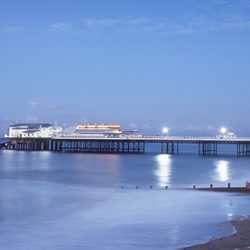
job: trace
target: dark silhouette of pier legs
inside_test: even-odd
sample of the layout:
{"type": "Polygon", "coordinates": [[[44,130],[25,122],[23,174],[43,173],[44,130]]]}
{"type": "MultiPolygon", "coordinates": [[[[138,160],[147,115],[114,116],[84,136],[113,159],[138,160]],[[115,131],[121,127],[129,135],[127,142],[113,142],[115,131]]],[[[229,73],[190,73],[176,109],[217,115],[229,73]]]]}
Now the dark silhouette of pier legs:
{"type": "Polygon", "coordinates": [[[199,155],[204,155],[202,156],[209,155],[217,155],[218,151],[217,147],[217,143],[211,142],[200,142],[198,146],[199,146],[199,155]]]}
{"type": "Polygon", "coordinates": [[[179,142],[174,142],[174,141],[172,142],[161,142],[161,153],[164,154],[164,153],[173,155],[176,154],[178,155],[179,153],[179,142]]]}
{"type": "Polygon", "coordinates": [[[178,137],[176,140],[167,138],[166,140],[161,138],[156,140],[150,140],[139,138],[126,138],[113,137],[109,138],[35,138],[10,138],[8,142],[0,145],[3,148],[13,150],[36,151],[40,151],[69,152],[78,152],[101,153],[132,153],[136,154],[141,153],[145,153],[145,145],[151,143],[160,145],[161,154],[179,155],[179,144],[187,144],[198,145],[198,154],[204,156],[216,156],[218,153],[218,145],[225,144],[232,145],[236,145],[236,152],[237,156],[250,156],[250,140],[223,140],[219,139],[210,140],[206,139],[196,140],[192,140],[192,138],[185,139],[180,140],[178,137]]]}
{"type": "Polygon", "coordinates": [[[8,142],[7,149],[15,150],[32,151],[43,151],[50,150],[50,141],[49,139],[31,138],[27,139],[23,139],[17,138],[19,139],[10,140],[10,142],[8,142]]]}
{"type": "Polygon", "coordinates": [[[115,141],[109,140],[111,141],[103,140],[92,140],[88,141],[84,140],[85,141],[77,140],[58,140],[54,139],[51,143],[52,144],[51,149],[51,151],[70,152],[79,152],[100,153],[144,153],[145,151],[145,142],[143,141],[135,141],[131,140],[129,141],[127,140],[121,141],[113,140],[115,141]]]}
{"type": "Polygon", "coordinates": [[[250,156],[250,144],[248,143],[237,143],[237,156],[250,156]]]}

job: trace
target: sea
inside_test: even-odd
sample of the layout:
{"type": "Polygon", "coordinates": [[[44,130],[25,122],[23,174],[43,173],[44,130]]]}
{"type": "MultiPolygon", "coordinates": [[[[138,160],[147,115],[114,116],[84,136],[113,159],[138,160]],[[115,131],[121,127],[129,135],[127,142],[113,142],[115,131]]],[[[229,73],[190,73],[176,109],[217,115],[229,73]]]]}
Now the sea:
{"type": "Polygon", "coordinates": [[[207,187],[211,184],[218,186],[244,186],[246,181],[250,181],[250,157],[237,157],[234,148],[220,148],[218,156],[199,156],[197,147],[181,147],[179,155],[160,154],[160,146],[155,145],[151,148],[146,148],[146,154],[105,154],[38,152],[32,152],[5,150],[0,150],[0,249],[23,250],[76,250],[156,250],[179,249],[183,247],[205,242],[215,237],[231,234],[235,231],[228,221],[235,219],[243,218],[250,214],[250,196],[246,194],[223,193],[187,190],[180,188],[207,187]]]}

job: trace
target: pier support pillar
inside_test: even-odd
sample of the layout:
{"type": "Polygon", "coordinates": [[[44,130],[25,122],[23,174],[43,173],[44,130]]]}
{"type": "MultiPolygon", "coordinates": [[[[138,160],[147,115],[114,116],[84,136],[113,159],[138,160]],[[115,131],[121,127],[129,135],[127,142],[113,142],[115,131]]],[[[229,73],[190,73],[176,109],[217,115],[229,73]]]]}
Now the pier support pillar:
{"type": "Polygon", "coordinates": [[[202,156],[209,155],[217,155],[218,151],[217,147],[217,143],[211,142],[199,142],[198,146],[199,148],[199,155],[204,155],[202,156]]]}
{"type": "Polygon", "coordinates": [[[237,156],[250,156],[250,143],[237,143],[237,156]]]}
{"type": "Polygon", "coordinates": [[[169,141],[171,142],[161,142],[161,152],[162,154],[167,153],[165,154],[170,154],[174,155],[175,154],[179,154],[179,142],[169,141]]]}

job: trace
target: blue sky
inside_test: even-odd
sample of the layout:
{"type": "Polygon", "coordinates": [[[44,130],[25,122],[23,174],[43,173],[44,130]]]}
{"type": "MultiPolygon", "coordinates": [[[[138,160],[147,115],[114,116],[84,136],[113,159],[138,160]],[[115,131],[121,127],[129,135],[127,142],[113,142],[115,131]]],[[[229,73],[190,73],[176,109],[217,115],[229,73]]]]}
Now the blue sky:
{"type": "Polygon", "coordinates": [[[14,0],[0,0],[0,83],[1,89],[0,132],[4,132],[9,124],[15,122],[56,122],[63,126],[69,126],[79,122],[109,122],[120,123],[125,128],[137,128],[147,133],[158,133],[163,125],[168,125],[172,134],[215,134],[220,126],[224,125],[241,135],[250,135],[250,82],[249,78],[250,66],[250,1],[246,0],[92,0],[14,0]]]}

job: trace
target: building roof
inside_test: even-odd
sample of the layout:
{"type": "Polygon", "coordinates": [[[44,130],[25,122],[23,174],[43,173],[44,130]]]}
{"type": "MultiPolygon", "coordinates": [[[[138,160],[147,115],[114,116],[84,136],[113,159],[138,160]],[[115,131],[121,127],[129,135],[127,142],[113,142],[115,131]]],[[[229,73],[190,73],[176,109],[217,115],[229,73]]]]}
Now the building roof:
{"type": "Polygon", "coordinates": [[[25,127],[27,129],[38,129],[42,127],[43,128],[45,128],[53,126],[52,124],[46,123],[18,123],[16,124],[10,125],[10,127],[15,127],[13,128],[20,127],[25,127]]]}

